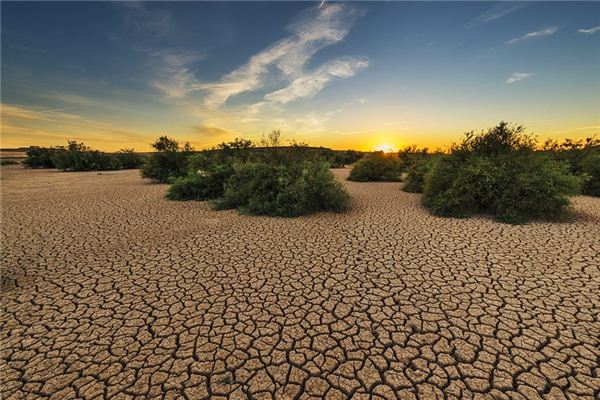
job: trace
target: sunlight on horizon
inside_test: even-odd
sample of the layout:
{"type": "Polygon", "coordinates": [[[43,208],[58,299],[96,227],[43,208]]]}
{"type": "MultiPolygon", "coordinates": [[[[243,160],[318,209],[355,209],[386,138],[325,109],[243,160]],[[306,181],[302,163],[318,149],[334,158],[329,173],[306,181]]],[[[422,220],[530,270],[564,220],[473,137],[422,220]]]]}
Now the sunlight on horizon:
{"type": "Polygon", "coordinates": [[[397,152],[398,150],[396,147],[390,144],[378,144],[380,145],[376,145],[373,150],[376,151],[381,151],[385,153],[390,153],[397,152]]]}

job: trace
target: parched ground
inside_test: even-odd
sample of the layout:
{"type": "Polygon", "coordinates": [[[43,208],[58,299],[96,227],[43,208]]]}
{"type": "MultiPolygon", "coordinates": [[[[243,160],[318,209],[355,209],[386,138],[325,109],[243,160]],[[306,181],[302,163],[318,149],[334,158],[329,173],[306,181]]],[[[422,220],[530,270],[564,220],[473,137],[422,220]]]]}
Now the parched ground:
{"type": "Polygon", "coordinates": [[[65,173],[2,168],[2,281],[0,326],[2,398],[220,399],[314,398],[433,399],[437,398],[486,399],[598,399],[600,395],[600,199],[581,197],[575,199],[576,220],[566,223],[535,223],[523,226],[504,225],[484,218],[462,220],[431,217],[420,205],[419,195],[403,193],[395,183],[346,183],[353,199],[351,212],[286,219],[244,216],[232,211],[216,212],[202,202],[174,203],[163,198],[166,187],[143,182],[136,171],[97,173],[65,173]]]}

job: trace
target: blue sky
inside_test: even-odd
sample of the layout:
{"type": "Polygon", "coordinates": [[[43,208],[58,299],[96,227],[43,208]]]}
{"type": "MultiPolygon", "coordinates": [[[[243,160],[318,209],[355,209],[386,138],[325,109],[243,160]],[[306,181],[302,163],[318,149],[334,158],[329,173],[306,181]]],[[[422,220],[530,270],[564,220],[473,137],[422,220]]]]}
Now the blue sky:
{"type": "Polygon", "coordinates": [[[112,150],[125,147],[147,150],[152,139],[165,133],[203,148],[239,136],[256,139],[272,129],[281,129],[285,137],[335,148],[371,149],[383,145],[399,147],[413,143],[433,147],[447,145],[467,130],[485,128],[504,119],[523,124],[542,138],[586,137],[600,131],[600,2],[506,2],[327,2],[182,2],[176,3],[142,2],[2,2],[2,147],[63,144],[67,139],[79,139],[99,149],[112,150]]]}

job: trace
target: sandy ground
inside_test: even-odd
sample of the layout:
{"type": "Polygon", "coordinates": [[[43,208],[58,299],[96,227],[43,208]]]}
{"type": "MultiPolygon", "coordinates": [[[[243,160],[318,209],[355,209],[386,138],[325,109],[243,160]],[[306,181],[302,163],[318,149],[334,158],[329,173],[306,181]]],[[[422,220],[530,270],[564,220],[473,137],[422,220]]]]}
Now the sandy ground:
{"type": "MultiPolygon", "coordinates": [[[[482,218],[464,220],[435,218],[420,206],[419,195],[403,193],[397,183],[346,183],[353,199],[351,211],[345,214],[321,214],[294,219],[242,216],[233,211],[216,212],[202,202],[170,202],[162,198],[167,187],[143,182],[136,171],[97,173],[65,173],[27,170],[16,167],[2,167],[1,395],[5,399],[40,398],[170,399],[365,398],[592,399],[600,397],[600,199],[579,196],[574,202],[577,217],[569,223],[537,223],[514,227],[482,218]]],[[[341,178],[349,171],[336,171],[341,178]]]]}

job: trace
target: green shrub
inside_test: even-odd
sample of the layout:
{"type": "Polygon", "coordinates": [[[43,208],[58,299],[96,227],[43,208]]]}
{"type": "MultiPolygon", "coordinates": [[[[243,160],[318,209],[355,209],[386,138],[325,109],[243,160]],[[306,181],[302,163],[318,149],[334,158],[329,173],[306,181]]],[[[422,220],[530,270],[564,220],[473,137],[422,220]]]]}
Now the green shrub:
{"type": "Polygon", "coordinates": [[[328,169],[327,163],[321,162],[306,162],[301,165],[276,165],[260,162],[256,163],[235,164],[234,173],[225,185],[224,197],[215,203],[218,209],[236,208],[242,212],[252,214],[291,217],[319,211],[329,211],[340,212],[346,209],[350,198],[343,187],[328,169]]]}
{"type": "Polygon", "coordinates": [[[547,140],[542,147],[542,151],[553,156],[555,159],[567,162],[569,164],[571,172],[575,174],[587,176],[588,179],[582,190],[583,194],[594,196],[600,196],[600,140],[593,137],[589,137],[584,140],[578,140],[566,139],[560,144],[554,140],[547,140]]]}
{"type": "Polygon", "coordinates": [[[416,164],[423,160],[429,157],[428,148],[418,149],[416,145],[412,145],[402,148],[398,153],[399,165],[401,172],[407,172],[416,164]]]}
{"type": "Polygon", "coordinates": [[[502,121],[496,126],[484,132],[477,134],[472,131],[466,133],[462,141],[457,145],[452,146],[451,152],[456,155],[466,154],[468,155],[472,154],[484,156],[493,156],[510,153],[517,153],[521,152],[530,153],[536,149],[536,142],[534,137],[526,133],[523,126],[513,126],[506,122],[502,121]]]}
{"type": "Polygon", "coordinates": [[[228,165],[218,165],[208,171],[191,172],[185,177],[174,178],[171,182],[172,184],[167,193],[167,198],[171,200],[196,200],[201,201],[214,199],[222,197],[224,193],[224,184],[230,178],[233,173],[233,168],[228,165]]]}
{"type": "MultiPolygon", "coordinates": [[[[188,158],[188,176],[169,180],[173,183],[167,194],[167,198],[174,200],[215,200],[214,204],[217,209],[237,208],[241,212],[252,214],[292,217],[319,211],[333,211],[340,212],[346,209],[349,201],[348,195],[342,186],[328,169],[329,164],[323,160],[328,158],[331,150],[319,148],[311,148],[304,144],[294,143],[290,146],[280,146],[279,131],[273,131],[268,138],[262,141],[263,147],[257,149],[250,140],[236,139],[232,142],[223,143],[212,149],[202,151],[188,158]]],[[[179,148],[170,145],[171,150],[179,148]]]]}
{"type": "Polygon", "coordinates": [[[76,141],[69,141],[66,148],[57,150],[52,153],[51,160],[55,167],[63,171],[88,171],[111,170],[120,169],[121,166],[118,160],[109,154],[91,149],[83,144],[76,141]]]}
{"type": "Polygon", "coordinates": [[[348,180],[359,182],[376,181],[399,181],[401,172],[400,165],[398,158],[392,155],[387,155],[382,152],[378,152],[363,158],[356,163],[353,167],[348,178],[348,180]]]}
{"type": "Polygon", "coordinates": [[[24,165],[31,168],[55,168],[52,158],[53,154],[58,151],[61,151],[65,150],[61,148],[47,147],[43,147],[31,146],[26,152],[26,158],[23,162],[24,165]]]}
{"type": "Polygon", "coordinates": [[[432,164],[430,170],[425,175],[422,203],[433,213],[441,216],[464,217],[479,213],[493,214],[498,220],[511,223],[522,223],[535,218],[555,219],[564,216],[570,205],[568,196],[578,193],[586,180],[586,176],[572,174],[567,163],[561,162],[544,155],[534,153],[535,140],[524,134],[521,127],[513,128],[504,122],[488,131],[475,136],[469,133],[460,145],[454,146],[451,155],[437,158],[432,164]]]}
{"type": "Polygon", "coordinates": [[[173,139],[163,136],[158,139],[152,146],[156,151],[145,159],[142,165],[141,172],[142,177],[148,179],[161,183],[166,183],[172,178],[176,178],[186,176],[188,172],[188,158],[193,150],[187,142],[182,148],[178,142],[173,139]]]}
{"type": "Polygon", "coordinates": [[[426,175],[423,191],[423,204],[433,213],[440,216],[459,217],[465,217],[480,212],[485,212],[487,207],[493,181],[494,166],[488,159],[481,157],[472,157],[462,160],[454,156],[440,158],[434,161],[430,171],[426,175]]]}
{"type": "Polygon", "coordinates": [[[426,176],[435,160],[433,157],[422,157],[413,162],[408,169],[408,174],[406,179],[406,183],[403,189],[405,192],[414,193],[422,193],[426,176]]]}
{"type": "Polygon", "coordinates": [[[19,161],[14,160],[10,159],[4,159],[0,160],[0,165],[15,165],[19,164],[19,161]]]}
{"type": "Polygon", "coordinates": [[[537,154],[520,157],[510,157],[500,162],[495,192],[492,200],[492,210],[499,220],[510,223],[523,223],[533,218],[558,219],[565,216],[570,207],[570,202],[568,196],[580,193],[586,177],[573,175],[569,170],[569,165],[537,154]]]}
{"type": "Polygon", "coordinates": [[[34,168],[57,168],[63,171],[81,171],[112,170],[134,168],[138,168],[141,162],[141,156],[135,153],[133,149],[123,149],[116,153],[107,153],[91,149],[83,143],[75,141],[68,141],[67,147],[30,147],[26,153],[27,157],[23,162],[27,167],[34,168]]]}
{"type": "Polygon", "coordinates": [[[363,153],[353,150],[348,150],[344,151],[332,151],[333,154],[326,159],[329,161],[331,168],[343,168],[348,165],[352,165],[358,161],[363,157],[363,153]]]}
{"type": "Polygon", "coordinates": [[[143,160],[142,156],[136,153],[134,149],[121,149],[120,151],[112,155],[117,161],[122,169],[135,169],[139,168],[142,164],[143,160]]]}
{"type": "Polygon", "coordinates": [[[584,185],[582,192],[587,195],[596,196],[600,196],[600,151],[595,151],[588,154],[583,158],[581,160],[579,165],[582,173],[586,174],[588,178],[587,182],[584,185]]]}

